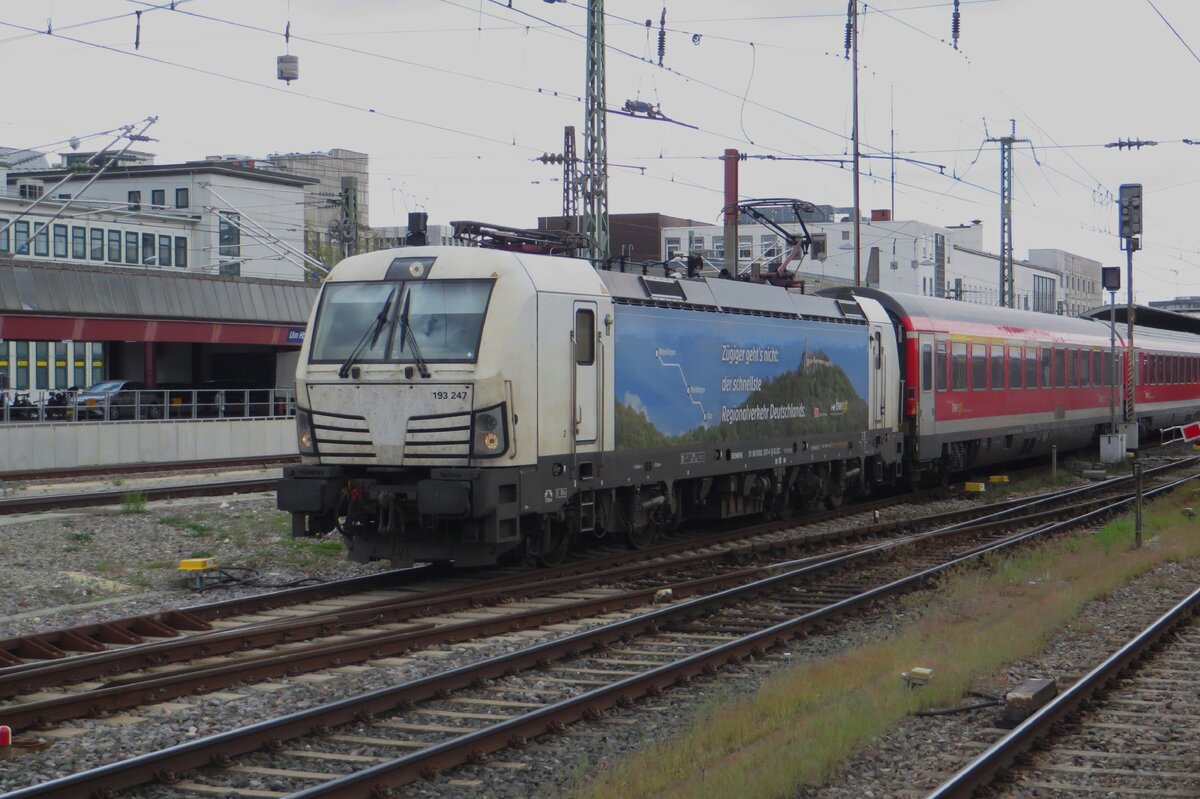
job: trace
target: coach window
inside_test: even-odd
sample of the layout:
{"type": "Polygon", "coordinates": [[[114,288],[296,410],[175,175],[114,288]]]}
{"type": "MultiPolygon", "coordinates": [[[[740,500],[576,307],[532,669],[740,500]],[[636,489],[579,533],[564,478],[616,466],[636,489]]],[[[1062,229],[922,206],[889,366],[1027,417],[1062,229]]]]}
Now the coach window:
{"type": "Polygon", "coordinates": [[[1064,352],[1065,362],[1065,383],[1067,387],[1074,387],[1078,386],[1077,375],[1078,352],[1076,350],[1068,349],[1064,352]]]}
{"type": "Polygon", "coordinates": [[[138,255],[139,251],[138,234],[135,232],[125,232],[125,263],[132,264],[136,264],[139,262],[138,255]]]}
{"type": "Polygon", "coordinates": [[[953,390],[959,391],[967,389],[968,369],[967,343],[953,342],[951,353],[951,386],[953,390]]]}
{"type": "Polygon", "coordinates": [[[1156,383],[1161,385],[1165,383],[1165,373],[1164,356],[1160,354],[1154,356],[1155,362],[1155,371],[1156,383]]]}
{"type": "Polygon", "coordinates": [[[1051,372],[1052,348],[1041,348],[1041,375],[1039,385],[1043,388],[1048,388],[1052,386],[1051,377],[1051,372]]]}
{"type": "Polygon", "coordinates": [[[87,259],[87,232],[85,227],[79,226],[72,226],[72,250],[71,257],[74,259],[87,259]]]}
{"type": "Polygon", "coordinates": [[[1008,387],[1011,389],[1020,389],[1022,386],[1022,353],[1020,347],[1008,347],[1009,356],[1008,373],[1008,387]]]}
{"type": "Polygon", "coordinates": [[[971,344],[971,384],[973,389],[978,390],[982,390],[987,388],[987,376],[988,372],[987,361],[987,345],[981,344],[971,344]]]}
{"type": "Polygon", "coordinates": [[[921,349],[921,383],[922,391],[928,391],[932,390],[933,359],[933,350],[931,344],[922,344],[921,349]]]}
{"type": "Polygon", "coordinates": [[[53,227],[53,247],[54,257],[59,258],[67,258],[67,226],[62,224],[55,224],[53,227]]]}
{"type": "Polygon", "coordinates": [[[1092,352],[1085,350],[1079,353],[1080,358],[1079,362],[1078,385],[1081,387],[1087,387],[1091,382],[1091,368],[1092,352]]]}
{"type": "Polygon", "coordinates": [[[575,346],[576,364],[581,365],[592,365],[595,360],[595,335],[594,314],[592,310],[584,309],[577,309],[575,316],[575,346]]]}
{"type": "Polygon", "coordinates": [[[939,391],[945,391],[947,387],[948,359],[947,354],[947,343],[939,340],[936,344],[936,389],[939,391]]]}
{"type": "Polygon", "coordinates": [[[174,237],[175,257],[175,265],[179,268],[186,268],[188,264],[187,261],[187,237],[174,237]]]}
{"type": "Polygon", "coordinates": [[[107,234],[107,260],[113,262],[121,262],[121,231],[117,230],[109,230],[107,234]]]}
{"type": "Polygon", "coordinates": [[[1102,376],[1104,353],[1099,350],[1093,350],[1091,354],[1091,382],[1092,386],[1099,386],[1103,385],[1102,376]]]}
{"type": "Polygon", "coordinates": [[[177,188],[175,191],[175,208],[189,208],[189,188],[177,188]]]}
{"type": "Polygon", "coordinates": [[[172,236],[160,235],[158,240],[159,266],[168,267],[172,265],[172,236]]]}
{"type": "MultiPolygon", "coordinates": [[[[1061,348],[1054,348],[1054,381],[1053,385],[1056,387],[1065,387],[1065,351],[1061,348]]],[[[1050,381],[1047,381],[1048,386],[1050,381]]]]}
{"type": "Polygon", "coordinates": [[[1025,377],[1024,384],[1026,388],[1036,388],[1038,385],[1038,360],[1037,347],[1025,347],[1025,377]]]}
{"type": "Polygon", "coordinates": [[[1004,363],[1005,347],[998,345],[992,345],[991,350],[990,375],[991,387],[994,390],[1004,389],[1004,363]]]}
{"type": "Polygon", "coordinates": [[[98,261],[104,260],[104,230],[100,228],[90,228],[90,259],[98,261]]]}

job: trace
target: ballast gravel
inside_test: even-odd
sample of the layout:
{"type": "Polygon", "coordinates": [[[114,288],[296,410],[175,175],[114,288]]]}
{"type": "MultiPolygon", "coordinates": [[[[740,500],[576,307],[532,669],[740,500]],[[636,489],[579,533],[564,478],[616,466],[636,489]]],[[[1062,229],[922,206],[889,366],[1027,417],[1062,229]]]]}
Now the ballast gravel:
{"type": "MultiPolygon", "coordinates": [[[[386,568],[386,564],[357,565],[317,551],[321,542],[292,542],[271,496],[254,496],[154,504],[143,513],[89,512],[44,515],[0,526],[5,556],[0,563],[0,602],[17,614],[0,621],[0,638],[197,603],[265,589],[247,586],[199,595],[181,588],[174,561],[202,552],[261,572],[263,582],[278,583],[313,577],[334,579],[386,568]]],[[[563,797],[644,745],[679,735],[694,716],[717,701],[749,695],[775,670],[785,668],[790,660],[832,655],[907,626],[920,616],[919,606],[899,611],[894,608],[841,625],[834,634],[808,637],[794,652],[778,651],[757,666],[732,669],[630,708],[613,710],[602,722],[575,724],[565,735],[540,738],[523,750],[505,750],[491,757],[492,765],[470,766],[396,790],[402,797],[498,797],[563,797]]],[[[82,734],[59,739],[43,754],[0,763],[0,793],[114,761],[116,754],[129,757],[357,694],[394,685],[567,634],[550,633],[540,639],[494,641],[482,646],[444,646],[413,658],[404,667],[360,666],[322,672],[322,680],[228,689],[216,697],[182,700],[138,711],[147,719],[124,726],[88,718],[70,724],[82,734]]],[[[906,796],[930,790],[946,767],[946,756],[993,724],[996,709],[967,714],[914,719],[878,740],[825,785],[801,789],[794,796],[821,799],[906,796]]],[[[1169,564],[1085,608],[1079,625],[1052,642],[1040,658],[1011,666],[1010,684],[1030,676],[1052,675],[1063,684],[1080,675],[1198,584],[1200,564],[1169,564]]],[[[245,787],[263,790],[291,789],[285,781],[262,777],[245,780],[245,787]]],[[[921,514],[962,507],[962,501],[952,500],[919,509],[921,514]]],[[[147,797],[167,796],[163,790],[150,785],[134,793],[147,797]]],[[[312,762],[299,758],[283,767],[310,769],[312,762]]],[[[917,509],[888,508],[888,512],[918,514],[917,509]]]]}

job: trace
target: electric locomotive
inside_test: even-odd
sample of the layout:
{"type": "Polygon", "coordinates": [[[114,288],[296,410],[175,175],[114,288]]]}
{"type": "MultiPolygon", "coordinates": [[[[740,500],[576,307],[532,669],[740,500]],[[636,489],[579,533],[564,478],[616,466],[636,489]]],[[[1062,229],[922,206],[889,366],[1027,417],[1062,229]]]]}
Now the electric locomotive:
{"type": "Polygon", "coordinates": [[[905,448],[898,404],[899,348],[892,322],[877,299],[820,297],[740,281],[594,269],[587,260],[472,247],[408,247],[353,256],[334,267],[315,305],[297,373],[297,432],[302,465],[287,468],[278,491],[278,507],[292,513],[294,535],[317,535],[337,528],[346,538],[350,558],[480,565],[523,556],[557,563],[575,542],[619,537],[640,548],[686,519],[721,519],[753,514],[784,516],[820,503],[834,508],[846,498],[901,476],[905,448]]]}

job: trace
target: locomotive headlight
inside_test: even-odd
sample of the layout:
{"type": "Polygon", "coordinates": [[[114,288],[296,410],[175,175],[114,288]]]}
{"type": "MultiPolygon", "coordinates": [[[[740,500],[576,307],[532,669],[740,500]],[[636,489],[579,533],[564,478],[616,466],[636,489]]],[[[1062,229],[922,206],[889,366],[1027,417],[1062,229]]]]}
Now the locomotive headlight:
{"type": "Polygon", "coordinates": [[[297,408],[295,415],[295,419],[297,430],[298,449],[300,454],[311,455],[316,453],[316,445],[312,429],[311,416],[309,412],[297,408]]]}
{"type": "Polygon", "coordinates": [[[505,406],[502,404],[478,411],[473,415],[472,434],[472,455],[476,457],[493,457],[503,454],[507,448],[507,443],[505,431],[505,406]]]}

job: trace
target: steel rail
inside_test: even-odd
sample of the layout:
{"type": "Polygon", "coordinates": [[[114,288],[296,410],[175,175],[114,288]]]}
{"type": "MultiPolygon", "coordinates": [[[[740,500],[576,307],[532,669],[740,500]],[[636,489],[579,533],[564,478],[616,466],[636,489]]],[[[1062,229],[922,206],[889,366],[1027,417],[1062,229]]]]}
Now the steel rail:
{"type": "Polygon", "coordinates": [[[976,790],[990,783],[999,772],[1011,765],[1026,751],[1052,731],[1053,727],[1118,677],[1131,665],[1153,648],[1176,627],[1200,609],[1200,590],[1199,588],[1141,632],[1133,639],[1062,693],[999,740],[928,795],[926,799],[970,799],[976,790]]]}
{"type": "MultiPolygon", "coordinates": [[[[92,792],[130,787],[156,778],[169,782],[180,772],[212,763],[228,763],[234,757],[293,738],[326,732],[329,727],[349,723],[468,687],[637,636],[785,585],[838,558],[819,565],[807,565],[751,583],[445,672],[252,725],[11,792],[2,799],[72,798],[92,792]]],[[[682,660],[513,719],[299,793],[294,797],[370,797],[381,783],[398,784],[517,742],[527,734],[536,735],[635,696],[659,691],[675,680],[686,680],[707,668],[784,643],[806,627],[915,585],[982,556],[1107,513],[1129,501],[1123,500],[1094,510],[1068,522],[1046,524],[931,567],[682,660]]],[[[886,541],[839,558],[848,562],[870,551],[883,552],[897,545],[886,541]]],[[[1196,478],[1192,477],[1153,490],[1157,493],[1196,478]]]]}
{"type": "Polygon", "coordinates": [[[0,498],[0,515],[108,505],[119,505],[132,494],[140,494],[146,501],[192,497],[213,496],[242,493],[254,493],[273,490],[278,482],[278,478],[244,478],[240,479],[216,481],[186,485],[133,487],[87,492],[46,494],[42,496],[24,496],[0,498]]]}

